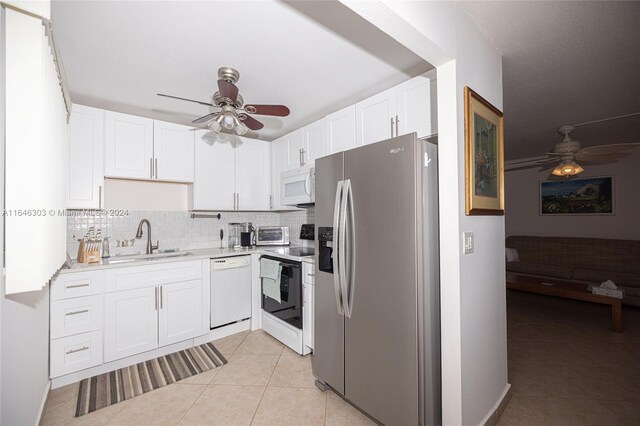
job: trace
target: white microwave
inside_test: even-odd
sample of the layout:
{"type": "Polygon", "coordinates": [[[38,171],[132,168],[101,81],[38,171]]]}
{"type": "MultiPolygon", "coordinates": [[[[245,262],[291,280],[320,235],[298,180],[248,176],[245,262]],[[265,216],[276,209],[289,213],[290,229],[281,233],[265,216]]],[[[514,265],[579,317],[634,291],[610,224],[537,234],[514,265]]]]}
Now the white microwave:
{"type": "Polygon", "coordinates": [[[299,168],[285,171],[281,173],[281,204],[294,206],[298,205],[311,204],[315,203],[315,167],[306,166],[299,168]]]}

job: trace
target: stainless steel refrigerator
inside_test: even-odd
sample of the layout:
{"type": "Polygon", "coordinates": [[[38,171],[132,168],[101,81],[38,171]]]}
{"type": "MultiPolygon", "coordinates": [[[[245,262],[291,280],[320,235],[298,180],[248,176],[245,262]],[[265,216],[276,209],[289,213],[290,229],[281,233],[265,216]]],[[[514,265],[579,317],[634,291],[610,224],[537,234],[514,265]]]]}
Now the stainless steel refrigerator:
{"type": "Polygon", "coordinates": [[[418,140],[414,133],[316,159],[316,238],[315,325],[313,368],[317,386],[323,389],[331,388],[379,423],[390,425],[441,424],[438,221],[437,146],[434,141],[418,140]]]}

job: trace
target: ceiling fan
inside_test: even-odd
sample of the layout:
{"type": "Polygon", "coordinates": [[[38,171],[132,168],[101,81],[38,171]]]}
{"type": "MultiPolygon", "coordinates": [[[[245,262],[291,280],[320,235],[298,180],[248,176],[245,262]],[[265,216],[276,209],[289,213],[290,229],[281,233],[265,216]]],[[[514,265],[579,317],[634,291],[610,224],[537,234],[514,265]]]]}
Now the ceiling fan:
{"type": "Polygon", "coordinates": [[[212,132],[218,133],[223,129],[234,131],[238,135],[245,135],[249,130],[259,130],[265,127],[262,123],[249,115],[250,114],[277,116],[281,117],[288,116],[290,112],[289,108],[283,105],[267,105],[245,104],[238,88],[235,84],[238,80],[240,75],[238,71],[230,67],[223,67],[218,70],[218,90],[213,94],[211,102],[204,102],[160,93],[156,95],[196,103],[210,107],[219,108],[219,110],[205,115],[192,121],[193,125],[205,123],[212,132]]]}
{"type": "Polygon", "coordinates": [[[572,125],[565,125],[559,128],[557,132],[564,136],[561,142],[555,145],[551,152],[547,152],[545,156],[512,161],[505,163],[505,170],[516,170],[537,167],[542,171],[553,168],[551,175],[561,177],[571,177],[581,173],[585,170],[581,165],[591,165],[613,163],[620,158],[630,155],[629,151],[640,146],[640,143],[629,143],[602,145],[581,148],[581,143],[570,138],[570,134],[577,127],[636,115],[640,115],[640,112],[631,114],[572,125]]]}

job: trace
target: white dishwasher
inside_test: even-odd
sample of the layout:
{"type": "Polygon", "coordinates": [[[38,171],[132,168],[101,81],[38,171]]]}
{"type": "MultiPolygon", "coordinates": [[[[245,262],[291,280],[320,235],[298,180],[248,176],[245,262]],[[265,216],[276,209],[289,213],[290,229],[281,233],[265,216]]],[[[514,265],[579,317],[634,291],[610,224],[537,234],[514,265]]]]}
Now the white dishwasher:
{"type": "Polygon", "coordinates": [[[237,256],[233,257],[211,259],[211,288],[210,329],[251,318],[251,265],[250,256],[237,256]]]}

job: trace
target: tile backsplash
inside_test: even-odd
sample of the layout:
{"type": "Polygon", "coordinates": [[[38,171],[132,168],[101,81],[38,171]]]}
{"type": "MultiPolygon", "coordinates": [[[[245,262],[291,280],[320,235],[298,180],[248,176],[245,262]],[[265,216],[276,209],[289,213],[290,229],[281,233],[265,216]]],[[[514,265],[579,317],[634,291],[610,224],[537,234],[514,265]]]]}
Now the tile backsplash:
{"type": "Polygon", "coordinates": [[[219,233],[222,228],[225,233],[224,246],[226,246],[227,224],[235,222],[252,222],[254,227],[259,226],[278,225],[290,227],[291,244],[301,244],[299,237],[301,225],[307,223],[314,223],[314,207],[302,210],[289,212],[221,212],[221,219],[213,218],[203,218],[191,219],[191,212],[179,211],[129,211],[122,215],[108,215],[103,211],[75,212],[79,214],[69,216],[67,226],[67,249],[71,257],[75,258],[78,247],[78,239],[82,238],[92,226],[102,230],[102,235],[109,237],[112,254],[121,250],[126,251],[143,250],[147,235],[141,240],[136,240],[133,247],[122,249],[116,247],[116,240],[130,240],[134,238],[139,222],[145,218],[149,220],[152,226],[152,237],[154,242],[160,240],[160,249],[180,248],[181,249],[216,246],[220,244],[219,233]]]}

